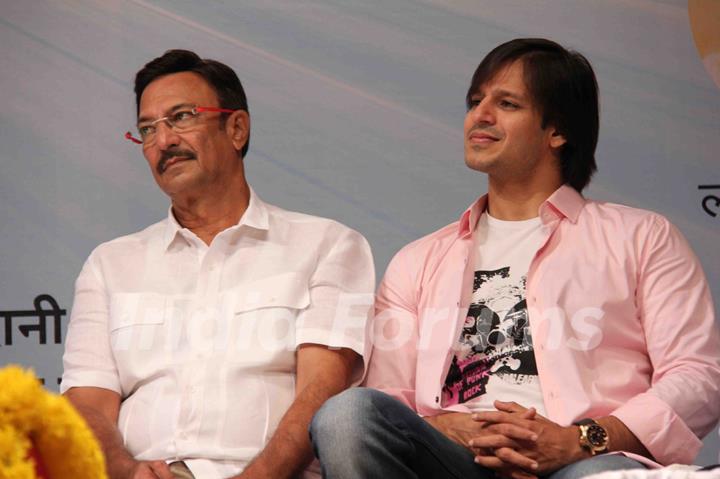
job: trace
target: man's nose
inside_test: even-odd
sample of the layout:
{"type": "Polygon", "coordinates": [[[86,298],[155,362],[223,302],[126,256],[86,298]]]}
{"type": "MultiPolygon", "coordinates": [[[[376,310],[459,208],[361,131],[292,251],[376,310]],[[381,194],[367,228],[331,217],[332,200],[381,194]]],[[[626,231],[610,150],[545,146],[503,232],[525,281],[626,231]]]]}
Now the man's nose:
{"type": "Polygon", "coordinates": [[[475,124],[495,124],[495,114],[491,104],[490,99],[487,98],[481,101],[472,108],[469,113],[471,116],[475,124]]]}
{"type": "Polygon", "coordinates": [[[180,143],[180,138],[178,134],[166,120],[156,123],[155,141],[157,146],[162,150],[164,150],[171,146],[176,146],[180,143]]]}

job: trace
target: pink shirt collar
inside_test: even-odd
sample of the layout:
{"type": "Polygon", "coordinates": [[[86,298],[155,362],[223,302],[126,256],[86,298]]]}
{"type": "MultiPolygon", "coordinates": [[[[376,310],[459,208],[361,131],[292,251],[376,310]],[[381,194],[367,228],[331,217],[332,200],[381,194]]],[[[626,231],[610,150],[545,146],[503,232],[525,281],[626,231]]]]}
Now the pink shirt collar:
{"type": "MultiPolygon", "coordinates": [[[[586,202],[585,198],[573,188],[567,185],[562,185],[539,207],[539,215],[542,222],[546,224],[557,218],[566,218],[573,223],[576,223],[580,213],[586,202]]],[[[487,203],[487,194],[482,196],[469,207],[462,215],[459,220],[458,227],[458,237],[466,237],[474,231],[481,214],[485,211],[487,203]]]]}

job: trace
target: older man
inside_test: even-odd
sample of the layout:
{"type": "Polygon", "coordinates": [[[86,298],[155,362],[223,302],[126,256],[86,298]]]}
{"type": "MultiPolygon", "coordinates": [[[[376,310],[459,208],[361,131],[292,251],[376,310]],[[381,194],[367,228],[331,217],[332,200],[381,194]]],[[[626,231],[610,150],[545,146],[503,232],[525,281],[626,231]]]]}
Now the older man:
{"type": "Polygon", "coordinates": [[[228,66],[183,50],[171,50],[147,64],[135,77],[138,138],[128,133],[127,138],[140,144],[157,184],[172,200],[167,218],[139,232],[102,244],[91,253],[77,280],[73,312],[67,336],[62,390],[89,422],[102,444],[111,478],[229,477],[278,478],[298,475],[312,459],[306,430],[313,414],[324,401],[362,377],[367,299],[374,289],[374,270],[369,246],[361,235],[334,221],[283,210],[263,202],[247,184],[243,166],[251,129],[245,93],[237,76],[228,66]]]}

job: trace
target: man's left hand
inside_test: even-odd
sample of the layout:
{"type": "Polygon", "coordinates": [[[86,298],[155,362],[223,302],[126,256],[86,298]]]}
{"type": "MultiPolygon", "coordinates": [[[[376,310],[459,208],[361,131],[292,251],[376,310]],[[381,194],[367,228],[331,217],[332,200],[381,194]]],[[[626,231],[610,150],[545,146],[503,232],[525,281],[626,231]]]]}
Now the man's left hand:
{"type": "Polygon", "coordinates": [[[502,474],[510,466],[519,467],[536,476],[549,474],[569,464],[590,456],[579,446],[579,432],[576,426],[563,427],[538,414],[529,419],[521,415],[528,409],[516,403],[495,401],[496,411],[486,411],[473,414],[472,419],[489,424],[488,429],[496,434],[486,434],[471,440],[471,446],[478,451],[475,461],[479,464],[502,474]],[[537,436],[537,441],[521,441],[509,439],[503,432],[510,424],[534,432],[537,436]]]}

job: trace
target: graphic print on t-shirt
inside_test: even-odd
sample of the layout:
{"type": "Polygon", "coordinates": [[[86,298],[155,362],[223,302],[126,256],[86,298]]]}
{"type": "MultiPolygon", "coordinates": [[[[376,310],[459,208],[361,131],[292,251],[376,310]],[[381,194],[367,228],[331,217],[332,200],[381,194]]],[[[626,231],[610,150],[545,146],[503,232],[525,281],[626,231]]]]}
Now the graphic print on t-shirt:
{"type": "Polygon", "coordinates": [[[489,381],[493,378],[519,386],[532,382],[537,383],[537,372],[530,331],[525,296],[526,276],[521,276],[518,282],[513,282],[509,266],[491,271],[475,271],[472,300],[459,342],[459,347],[454,356],[443,388],[444,404],[449,405],[463,403],[486,394],[489,381]]]}

